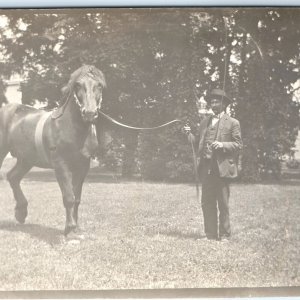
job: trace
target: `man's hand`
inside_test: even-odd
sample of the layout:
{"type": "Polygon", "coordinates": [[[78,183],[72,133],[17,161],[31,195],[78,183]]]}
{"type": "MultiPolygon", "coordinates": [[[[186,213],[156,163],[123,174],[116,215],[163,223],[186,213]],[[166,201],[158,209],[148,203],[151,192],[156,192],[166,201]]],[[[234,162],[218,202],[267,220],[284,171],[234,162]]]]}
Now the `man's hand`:
{"type": "Polygon", "coordinates": [[[191,133],[191,129],[189,125],[185,125],[183,128],[183,132],[188,135],[191,133]]]}
{"type": "Polygon", "coordinates": [[[216,141],[214,142],[213,142],[211,146],[212,148],[212,149],[216,150],[217,149],[222,149],[223,147],[223,143],[216,141]]]}

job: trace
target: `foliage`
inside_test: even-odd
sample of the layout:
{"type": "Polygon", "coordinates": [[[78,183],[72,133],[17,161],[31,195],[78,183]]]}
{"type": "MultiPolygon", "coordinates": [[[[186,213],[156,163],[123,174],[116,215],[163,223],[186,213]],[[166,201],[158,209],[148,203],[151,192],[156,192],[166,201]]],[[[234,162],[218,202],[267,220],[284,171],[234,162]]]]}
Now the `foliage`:
{"type": "MultiPolygon", "coordinates": [[[[245,48],[249,45],[245,39],[241,48],[243,60],[243,67],[240,71],[238,87],[240,96],[235,109],[236,115],[241,121],[243,140],[248,153],[253,158],[247,163],[243,164],[245,180],[249,178],[248,173],[253,174],[251,160],[254,164],[255,170],[261,164],[263,170],[280,170],[280,157],[292,148],[298,133],[299,121],[299,104],[293,100],[292,88],[291,84],[297,81],[298,77],[297,65],[299,61],[298,41],[296,37],[299,33],[299,29],[291,30],[299,21],[299,14],[288,10],[281,10],[277,11],[266,9],[248,19],[249,11],[240,11],[237,19],[239,23],[250,28],[252,37],[254,37],[262,51],[262,58],[258,55],[257,50],[255,56],[251,54],[247,56],[245,48]]],[[[281,173],[277,171],[272,173],[281,173]]]]}

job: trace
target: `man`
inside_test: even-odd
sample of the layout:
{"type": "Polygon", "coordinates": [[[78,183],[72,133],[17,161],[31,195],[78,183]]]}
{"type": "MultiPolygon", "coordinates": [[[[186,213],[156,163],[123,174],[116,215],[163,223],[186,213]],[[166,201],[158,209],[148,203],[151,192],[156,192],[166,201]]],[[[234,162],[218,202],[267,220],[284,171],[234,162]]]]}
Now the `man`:
{"type": "MultiPolygon", "coordinates": [[[[200,124],[199,132],[198,155],[200,160],[198,165],[200,177],[202,180],[202,191],[201,202],[204,219],[204,228],[207,239],[212,240],[229,240],[231,233],[229,214],[229,198],[230,192],[229,185],[229,181],[238,176],[238,160],[239,152],[242,148],[241,134],[239,121],[229,116],[226,112],[226,108],[231,102],[231,100],[222,89],[213,89],[207,98],[207,102],[214,114],[204,119],[200,124]]],[[[189,125],[183,128],[188,135],[189,140],[195,143],[196,137],[191,133],[189,125]]]]}

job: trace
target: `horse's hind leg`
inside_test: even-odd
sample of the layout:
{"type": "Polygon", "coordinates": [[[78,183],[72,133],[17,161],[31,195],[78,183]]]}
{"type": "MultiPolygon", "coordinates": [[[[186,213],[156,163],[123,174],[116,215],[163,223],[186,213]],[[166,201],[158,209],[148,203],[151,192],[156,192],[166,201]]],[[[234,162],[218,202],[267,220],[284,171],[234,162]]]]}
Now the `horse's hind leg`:
{"type": "Polygon", "coordinates": [[[27,209],[28,203],[21,189],[20,184],[20,183],[22,179],[25,175],[32,167],[32,165],[31,165],[19,160],[17,160],[17,162],[15,166],[7,173],[7,179],[9,182],[13,191],[14,197],[16,201],[15,213],[15,217],[18,222],[23,223],[24,223],[27,216],[27,209]]]}

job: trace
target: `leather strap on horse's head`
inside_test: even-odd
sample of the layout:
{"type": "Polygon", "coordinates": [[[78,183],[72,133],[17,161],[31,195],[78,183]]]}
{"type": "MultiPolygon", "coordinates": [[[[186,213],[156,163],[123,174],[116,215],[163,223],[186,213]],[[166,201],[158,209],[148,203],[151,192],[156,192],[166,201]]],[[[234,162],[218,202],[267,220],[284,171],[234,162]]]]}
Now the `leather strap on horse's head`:
{"type": "MultiPolygon", "coordinates": [[[[52,114],[52,119],[56,119],[62,116],[69,101],[74,90],[74,85],[76,81],[81,79],[85,77],[85,76],[89,76],[98,81],[104,87],[106,87],[106,81],[104,76],[102,72],[95,67],[90,65],[84,65],[72,73],[70,77],[69,81],[66,86],[62,89],[63,93],[63,98],[66,97],[66,100],[63,105],[54,110],[52,114]]],[[[77,96],[75,95],[75,100],[78,101],[77,104],[79,103],[78,99],[76,99],[77,96]]]]}

